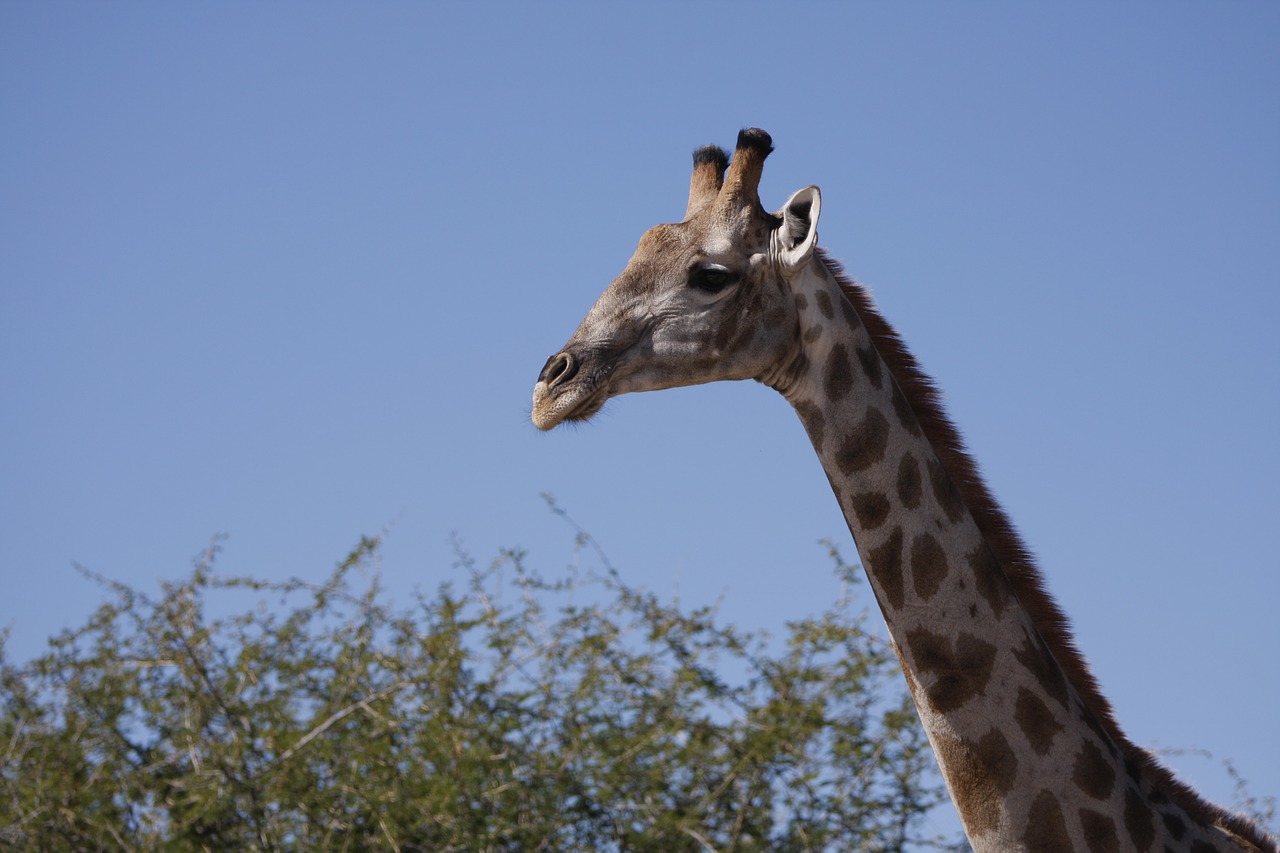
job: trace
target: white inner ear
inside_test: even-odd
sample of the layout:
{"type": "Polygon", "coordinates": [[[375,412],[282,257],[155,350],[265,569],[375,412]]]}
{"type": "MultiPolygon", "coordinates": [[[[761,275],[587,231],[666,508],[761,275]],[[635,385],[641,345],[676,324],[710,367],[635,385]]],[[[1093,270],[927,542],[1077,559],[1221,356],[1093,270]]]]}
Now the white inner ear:
{"type": "Polygon", "coordinates": [[[817,241],[817,223],[820,215],[821,201],[820,190],[815,186],[810,186],[793,193],[780,212],[783,222],[776,237],[778,257],[782,264],[789,268],[795,268],[809,261],[817,241]]]}

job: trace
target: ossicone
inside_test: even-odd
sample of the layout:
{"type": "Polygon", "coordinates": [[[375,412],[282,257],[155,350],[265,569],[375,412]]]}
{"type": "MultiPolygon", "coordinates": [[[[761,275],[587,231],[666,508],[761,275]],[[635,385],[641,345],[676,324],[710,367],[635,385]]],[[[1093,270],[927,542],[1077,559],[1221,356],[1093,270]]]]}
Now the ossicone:
{"type": "Polygon", "coordinates": [[[720,204],[727,206],[760,208],[758,189],[765,159],[773,150],[772,140],[768,133],[758,128],[747,128],[740,131],[735,151],[724,180],[720,204]]]}
{"type": "Polygon", "coordinates": [[[729,158],[723,149],[715,145],[709,145],[698,149],[693,155],[693,171],[690,183],[689,199],[685,219],[689,219],[700,210],[711,204],[719,194],[723,184],[724,174],[729,164],[729,158]]]}

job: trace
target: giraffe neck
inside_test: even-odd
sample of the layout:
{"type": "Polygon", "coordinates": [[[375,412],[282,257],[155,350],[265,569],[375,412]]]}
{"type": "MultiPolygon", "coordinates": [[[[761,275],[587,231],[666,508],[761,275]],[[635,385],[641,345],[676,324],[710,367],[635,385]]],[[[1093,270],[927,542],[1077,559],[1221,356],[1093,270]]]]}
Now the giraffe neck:
{"type": "Polygon", "coordinates": [[[860,289],[843,282],[834,266],[819,255],[791,281],[801,323],[796,345],[788,365],[763,380],[783,393],[795,407],[820,458],[850,528],[947,785],[975,850],[1241,850],[1235,834],[1250,827],[1204,803],[1123,737],[1066,632],[1065,621],[1042,588],[1014,532],[987,493],[926,380],[860,289]]]}

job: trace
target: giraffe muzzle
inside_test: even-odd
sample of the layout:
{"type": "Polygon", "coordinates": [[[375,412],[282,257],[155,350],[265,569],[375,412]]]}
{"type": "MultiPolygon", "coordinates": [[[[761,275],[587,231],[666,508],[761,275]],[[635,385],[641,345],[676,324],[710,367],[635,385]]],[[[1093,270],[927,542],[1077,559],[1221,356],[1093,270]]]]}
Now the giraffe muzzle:
{"type": "Polygon", "coordinates": [[[584,361],[582,357],[565,350],[551,357],[541,371],[533,393],[532,421],[540,430],[549,430],[566,420],[587,420],[600,409],[609,395],[607,384],[596,381],[586,381],[581,371],[584,361]]]}

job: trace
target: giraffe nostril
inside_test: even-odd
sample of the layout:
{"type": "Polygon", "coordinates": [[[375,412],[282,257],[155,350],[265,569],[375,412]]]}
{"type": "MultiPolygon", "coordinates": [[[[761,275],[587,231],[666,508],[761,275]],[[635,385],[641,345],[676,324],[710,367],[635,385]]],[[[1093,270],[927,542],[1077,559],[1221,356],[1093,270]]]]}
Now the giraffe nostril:
{"type": "Polygon", "coordinates": [[[565,351],[549,358],[540,375],[539,381],[551,387],[569,380],[575,375],[578,369],[578,361],[565,351]]]}

